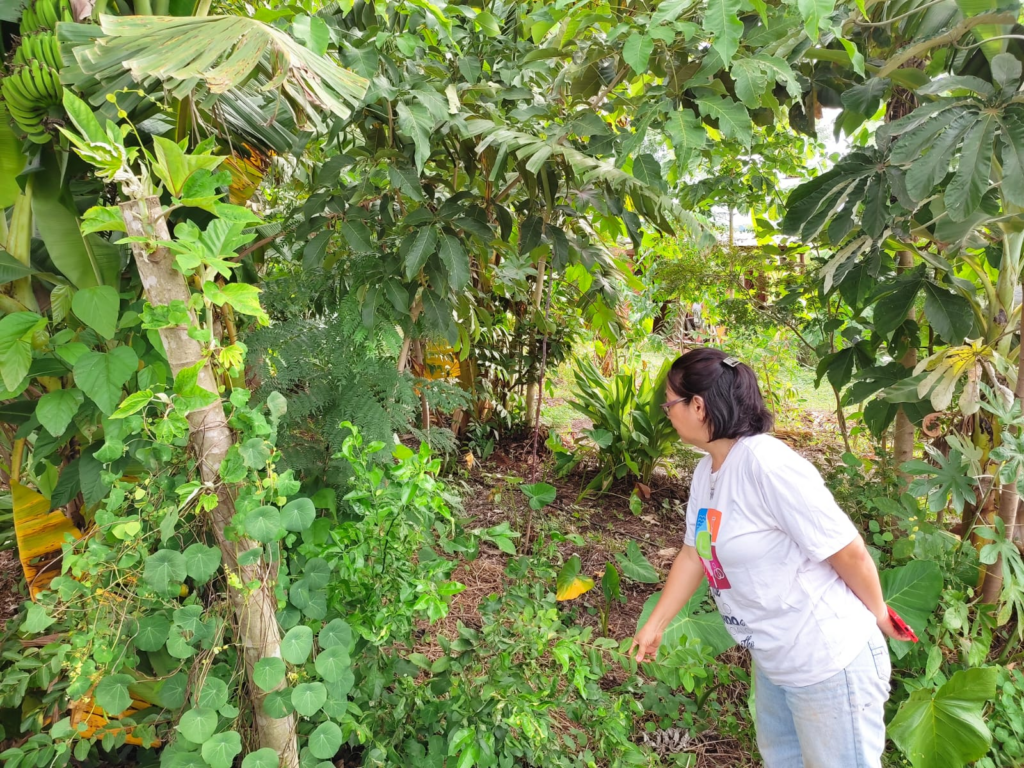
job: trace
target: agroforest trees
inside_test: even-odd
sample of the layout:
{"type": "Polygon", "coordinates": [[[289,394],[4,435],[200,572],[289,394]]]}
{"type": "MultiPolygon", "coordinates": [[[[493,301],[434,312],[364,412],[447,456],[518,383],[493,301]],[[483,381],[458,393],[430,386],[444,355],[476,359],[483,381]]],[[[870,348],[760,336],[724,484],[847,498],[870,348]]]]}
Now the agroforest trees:
{"type": "MultiPolygon", "coordinates": [[[[1015,543],[1022,450],[1020,343],[1024,176],[1020,9],[1015,2],[774,0],[453,4],[431,1],[252,4],[230,0],[0,0],[0,468],[28,598],[4,638],[0,660],[0,758],[9,766],[141,764],[188,768],[327,766],[342,758],[369,766],[655,765],[633,736],[644,710],[632,692],[601,689],[619,643],[563,624],[543,596],[566,581],[557,547],[533,551],[532,528],[463,529],[451,494],[436,478],[443,457],[538,425],[546,369],[568,359],[583,337],[613,352],[631,339],[629,299],[643,290],[645,249],[655,235],[707,254],[717,248],[711,206],[754,211],[763,245],[788,237],[819,261],[770,302],[811,344],[819,374],[879,441],[895,430],[904,494],[880,501],[892,570],[885,587],[923,637],[942,596],[950,619],[925,647],[896,649],[913,671],[889,734],[913,765],[959,765],[986,755],[993,738],[976,713],[995,694],[997,667],[988,663],[1024,609],[1024,570],[1015,543]],[[517,583],[431,658],[416,645],[463,588],[453,571],[485,542],[508,554],[517,583]],[[828,126],[823,110],[832,110],[846,149],[820,176],[808,166],[828,126]],[[951,748],[921,734],[946,708],[956,710],[951,748]],[[943,569],[966,571],[979,597],[943,592],[943,569]],[[459,374],[439,382],[429,369],[440,357],[459,374]],[[944,442],[913,451],[942,422],[944,442]],[[956,544],[943,520],[963,521],[956,544]],[[918,496],[931,514],[918,525],[918,496]],[[785,177],[808,178],[790,193],[785,177]]],[[[608,479],[649,479],[671,441],[650,383],[639,389],[648,423],[594,449],[621,451],[608,479]]],[[[724,649],[714,615],[689,611],[663,685],[680,688],[724,649]]],[[[617,569],[605,569],[604,635],[619,592],[617,569]]],[[[537,513],[555,499],[534,476],[522,489],[537,513]]],[[[623,576],[650,583],[650,563],[630,550],[623,576]]],[[[577,460],[552,441],[547,447],[565,467],[577,460]]],[[[603,375],[587,364],[595,392],[603,375]]]]}

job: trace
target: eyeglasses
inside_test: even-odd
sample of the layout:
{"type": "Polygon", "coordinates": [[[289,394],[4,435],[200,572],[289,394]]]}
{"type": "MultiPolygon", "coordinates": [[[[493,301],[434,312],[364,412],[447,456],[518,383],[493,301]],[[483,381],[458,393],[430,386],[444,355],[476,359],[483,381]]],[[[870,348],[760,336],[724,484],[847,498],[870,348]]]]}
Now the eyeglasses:
{"type": "Polygon", "coordinates": [[[669,401],[660,404],[661,409],[662,409],[666,416],[668,415],[670,410],[673,406],[677,404],[687,402],[692,398],[685,397],[681,397],[674,400],[669,401]]]}

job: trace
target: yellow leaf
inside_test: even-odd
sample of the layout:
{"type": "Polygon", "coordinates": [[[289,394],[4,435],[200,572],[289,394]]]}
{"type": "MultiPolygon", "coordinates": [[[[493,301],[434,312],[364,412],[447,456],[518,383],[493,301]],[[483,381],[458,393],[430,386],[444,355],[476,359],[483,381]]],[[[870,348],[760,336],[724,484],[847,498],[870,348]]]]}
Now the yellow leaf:
{"type": "Polygon", "coordinates": [[[587,592],[593,588],[595,583],[593,579],[585,576],[577,576],[571,581],[560,586],[556,594],[556,600],[561,601],[572,600],[587,592]]]}

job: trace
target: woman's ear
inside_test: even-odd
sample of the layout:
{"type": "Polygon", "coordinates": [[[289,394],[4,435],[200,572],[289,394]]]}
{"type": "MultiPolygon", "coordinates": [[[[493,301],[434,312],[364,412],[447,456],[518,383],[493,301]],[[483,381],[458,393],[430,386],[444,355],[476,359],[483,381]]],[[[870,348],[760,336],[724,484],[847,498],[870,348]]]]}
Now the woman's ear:
{"type": "Polygon", "coordinates": [[[701,422],[705,422],[707,418],[707,414],[704,401],[702,397],[696,394],[691,400],[690,405],[694,410],[698,418],[701,422]]]}

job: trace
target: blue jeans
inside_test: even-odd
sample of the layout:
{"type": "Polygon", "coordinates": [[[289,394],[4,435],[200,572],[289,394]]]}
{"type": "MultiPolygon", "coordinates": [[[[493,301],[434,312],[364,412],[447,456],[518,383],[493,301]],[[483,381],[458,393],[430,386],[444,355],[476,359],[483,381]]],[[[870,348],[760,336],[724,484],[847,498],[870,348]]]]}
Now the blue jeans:
{"type": "Polygon", "coordinates": [[[880,768],[885,739],[884,705],[889,696],[891,664],[884,636],[878,630],[864,649],[846,669],[819,683],[804,687],[776,686],[757,669],[755,689],[757,743],[766,768],[880,768]]]}

